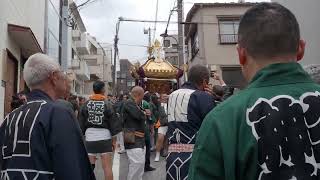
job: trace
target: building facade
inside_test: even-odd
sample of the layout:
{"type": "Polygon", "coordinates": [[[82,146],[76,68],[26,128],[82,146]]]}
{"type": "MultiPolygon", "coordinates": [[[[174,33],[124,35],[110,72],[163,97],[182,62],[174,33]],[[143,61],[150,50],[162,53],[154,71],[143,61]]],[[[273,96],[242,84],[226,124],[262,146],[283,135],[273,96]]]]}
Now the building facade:
{"type": "Polygon", "coordinates": [[[163,47],[164,51],[165,59],[171,63],[173,65],[177,67],[179,67],[179,60],[178,43],[178,35],[169,35],[169,36],[165,38],[163,42],[164,48],[163,47]]]}
{"type": "Polygon", "coordinates": [[[68,22],[69,26],[69,38],[68,55],[69,59],[68,64],[68,73],[69,77],[72,81],[71,88],[72,93],[81,96],[87,97],[93,93],[92,86],[94,81],[100,80],[106,83],[106,87],[107,93],[112,91],[111,87],[112,77],[112,66],[111,62],[112,56],[112,48],[102,47],[96,39],[88,33],[76,5],[73,1],[70,1],[69,8],[71,13],[70,14],[68,22]]]}
{"type": "MultiPolygon", "coordinates": [[[[73,83],[74,91],[78,90],[79,94],[84,94],[84,81],[90,80],[89,66],[86,65],[86,61],[80,56],[85,54],[84,48],[81,49],[81,43],[85,42],[89,45],[89,40],[85,41],[80,41],[76,34],[81,34],[78,36],[87,37],[86,31],[76,6],[72,0],[34,0],[30,1],[10,0],[4,0],[0,2],[0,59],[0,78],[1,82],[0,93],[0,118],[4,117],[11,110],[10,106],[13,95],[21,91],[28,90],[22,75],[24,63],[32,54],[39,52],[46,53],[60,64],[64,71],[71,71],[76,73],[68,74],[76,79],[73,83]],[[76,23],[70,23],[70,20],[76,20],[76,23]],[[72,31],[78,29],[81,33],[72,31]],[[82,59],[83,61],[76,61],[82,59]]],[[[110,70],[111,62],[106,65],[110,70]]]]}
{"type": "Polygon", "coordinates": [[[111,49],[106,49],[99,44],[96,39],[95,37],[91,36],[87,34],[86,33],[89,45],[89,53],[87,54],[82,55],[82,57],[86,62],[88,66],[88,69],[90,73],[90,78],[89,80],[84,82],[84,90],[83,95],[87,96],[93,93],[92,88],[94,81],[99,80],[105,82],[106,86],[106,94],[111,93],[112,89],[111,84],[112,86],[112,74],[111,76],[112,68],[111,60],[112,58],[112,51],[109,50],[111,49]]]}
{"type": "Polygon", "coordinates": [[[0,62],[0,77],[1,81],[0,94],[0,119],[1,119],[12,110],[10,106],[13,95],[20,91],[27,90],[22,74],[24,64],[30,55],[39,52],[46,53],[61,63],[61,57],[62,35],[62,11],[64,4],[62,0],[35,0],[31,1],[9,0],[4,0],[0,2],[0,62]]]}
{"type": "Polygon", "coordinates": [[[89,68],[87,64],[82,55],[89,54],[89,42],[87,38],[87,31],[79,12],[76,4],[71,0],[69,5],[70,11],[70,15],[68,21],[69,26],[68,31],[69,36],[68,37],[68,62],[67,60],[68,74],[69,78],[72,82],[71,87],[71,94],[84,95],[84,87],[85,81],[90,80],[90,75],[89,68]]]}
{"type": "Polygon", "coordinates": [[[246,86],[246,84],[241,72],[236,49],[237,38],[237,34],[240,18],[248,9],[254,5],[253,3],[195,3],[187,15],[186,22],[193,22],[195,23],[185,25],[186,41],[188,45],[188,51],[187,62],[190,67],[196,64],[200,64],[207,65],[211,71],[215,71],[221,75],[228,85],[237,88],[242,88],[246,86]]]}
{"type": "Polygon", "coordinates": [[[299,23],[300,27],[301,34],[301,38],[306,41],[306,48],[304,60],[300,61],[302,65],[306,66],[314,64],[320,64],[320,36],[319,34],[320,30],[320,20],[319,22],[320,13],[319,9],[320,5],[320,0],[310,0],[302,2],[298,0],[272,0],[273,2],[277,2],[283,5],[292,11],[296,17],[299,23]]]}
{"type": "Polygon", "coordinates": [[[117,82],[116,91],[117,95],[122,94],[129,94],[131,88],[135,86],[135,80],[132,76],[130,70],[130,68],[134,65],[127,59],[120,59],[120,71],[117,71],[117,82]]]}

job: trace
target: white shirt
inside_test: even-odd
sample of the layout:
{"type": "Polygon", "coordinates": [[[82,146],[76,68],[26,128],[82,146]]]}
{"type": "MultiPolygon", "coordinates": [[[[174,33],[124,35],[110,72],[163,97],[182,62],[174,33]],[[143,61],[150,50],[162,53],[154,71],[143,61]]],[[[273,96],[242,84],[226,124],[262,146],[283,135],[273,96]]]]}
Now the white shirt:
{"type": "Polygon", "coordinates": [[[161,103],[161,105],[164,109],[166,114],[167,114],[167,110],[168,104],[166,103],[161,103]]]}
{"type": "Polygon", "coordinates": [[[104,128],[88,128],[85,133],[85,137],[86,141],[95,141],[108,140],[112,138],[111,134],[109,130],[104,128]]]}

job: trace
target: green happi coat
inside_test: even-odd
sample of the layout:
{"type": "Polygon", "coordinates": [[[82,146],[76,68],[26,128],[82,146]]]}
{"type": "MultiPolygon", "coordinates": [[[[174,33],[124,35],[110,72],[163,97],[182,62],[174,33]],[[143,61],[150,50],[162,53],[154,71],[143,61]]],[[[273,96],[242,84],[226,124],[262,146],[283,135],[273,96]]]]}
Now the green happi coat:
{"type": "Polygon", "coordinates": [[[320,173],[319,167],[320,159],[320,86],[314,83],[298,63],[284,63],[282,64],[273,64],[266,67],[257,73],[247,88],[221,104],[206,116],[198,135],[189,171],[189,180],[256,180],[260,179],[267,180],[279,180],[320,179],[320,173]]]}

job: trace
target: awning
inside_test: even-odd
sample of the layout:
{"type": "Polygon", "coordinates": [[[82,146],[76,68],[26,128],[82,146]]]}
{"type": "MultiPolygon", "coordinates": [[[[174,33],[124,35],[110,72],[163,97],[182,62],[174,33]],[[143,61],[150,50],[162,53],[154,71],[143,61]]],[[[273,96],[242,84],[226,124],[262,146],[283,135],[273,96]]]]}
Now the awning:
{"type": "Polygon", "coordinates": [[[22,56],[27,57],[28,57],[33,54],[40,52],[43,52],[34,34],[31,29],[32,28],[16,25],[12,24],[8,24],[8,32],[9,34],[22,50],[22,56]]]}

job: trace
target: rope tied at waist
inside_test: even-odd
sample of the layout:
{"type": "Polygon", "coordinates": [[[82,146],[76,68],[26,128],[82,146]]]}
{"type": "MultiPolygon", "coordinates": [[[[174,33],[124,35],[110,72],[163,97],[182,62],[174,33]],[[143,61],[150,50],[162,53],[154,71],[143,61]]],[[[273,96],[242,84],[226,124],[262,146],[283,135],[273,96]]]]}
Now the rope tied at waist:
{"type": "Polygon", "coordinates": [[[145,136],[145,133],[139,132],[140,131],[136,131],[134,132],[135,136],[142,138],[145,136]]]}
{"type": "Polygon", "coordinates": [[[168,146],[170,147],[169,148],[168,151],[171,152],[193,152],[194,146],[194,144],[172,144],[168,146]]]}

